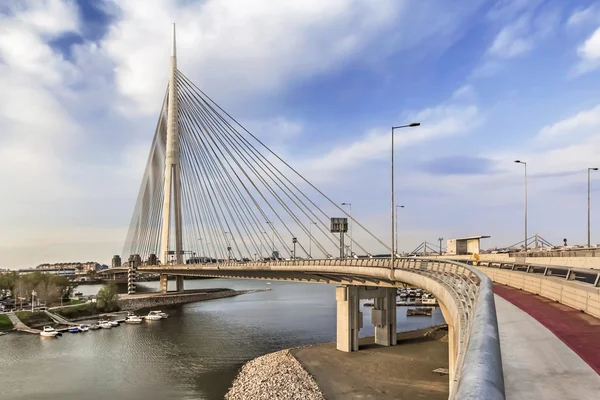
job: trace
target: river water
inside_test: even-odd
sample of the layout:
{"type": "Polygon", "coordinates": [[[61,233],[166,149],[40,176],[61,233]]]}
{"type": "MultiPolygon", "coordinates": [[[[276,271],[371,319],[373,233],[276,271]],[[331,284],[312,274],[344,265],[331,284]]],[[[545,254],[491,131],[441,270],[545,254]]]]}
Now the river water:
{"type": "MultiPolygon", "coordinates": [[[[222,399],[242,365],[247,361],[264,354],[286,348],[335,340],[336,320],[335,286],[322,284],[275,282],[267,285],[265,281],[211,279],[186,281],[186,289],[216,287],[238,289],[271,288],[270,291],[189,304],[162,310],[171,314],[167,320],[131,325],[124,324],[115,328],[76,334],[66,334],[56,339],[27,334],[11,334],[0,337],[0,396],[2,400],[35,399],[222,399]]],[[[398,307],[398,330],[412,330],[444,322],[438,307],[431,317],[406,317],[406,307],[398,307]]],[[[373,335],[369,308],[363,308],[364,327],[360,332],[361,337],[373,335]]],[[[82,286],[77,289],[85,294],[95,294],[100,286],[82,286]]],[[[159,282],[145,282],[146,286],[157,289],[159,282]]]]}

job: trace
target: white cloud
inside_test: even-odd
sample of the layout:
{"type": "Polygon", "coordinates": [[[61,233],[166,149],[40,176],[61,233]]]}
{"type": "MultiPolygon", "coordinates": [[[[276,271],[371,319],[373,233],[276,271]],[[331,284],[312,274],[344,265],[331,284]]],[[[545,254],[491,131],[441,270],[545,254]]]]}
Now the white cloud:
{"type": "Polygon", "coordinates": [[[593,22],[597,22],[600,18],[600,9],[596,4],[592,4],[586,8],[580,8],[574,11],[570,16],[567,21],[567,26],[572,27],[581,26],[593,22]]]}
{"type": "Polygon", "coordinates": [[[579,141],[600,132],[600,105],[591,109],[582,111],[568,118],[562,120],[554,124],[545,127],[537,134],[536,139],[542,145],[556,145],[561,143],[579,141]]]}
{"type": "Polygon", "coordinates": [[[130,102],[128,110],[138,110],[144,113],[155,113],[157,94],[163,90],[167,80],[168,57],[170,50],[169,26],[155,21],[177,21],[178,67],[209,93],[218,93],[221,97],[231,95],[242,96],[249,92],[263,93],[275,91],[292,79],[318,74],[337,67],[346,60],[354,56],[392,23],[402,8],[403,2],[384,0],[380,2],[339,0],[325,2],[314,0],[290,3],[264,0],[223,2],[210,0],[203,2],[174,3],[166,1],[141,2],[135,1],[119,1],[119,21],[111,27],[101,46],[115,65],[116,82],[119,92],[130,102]]]}
{"type": "MultiPolygon", "coordinates": [[[[465,86],[458,89],[448,101],[436,107],[424,109],[416,112],[405,113],[400,120],[409,122],[421,122],[421,127],[401,129],[395,131],[395,148],[404,148],[449,137],[468,133],[480,124],[483,119],[474,101],[475,95],[472,86],[465,86]]],[[[306,174],[309,180],[317,182],[329,182],[341,173],[346,173],[357,170],[367,163],[388,158],[391,147],[391,135],[389,129],[376,128],[369,131],[357,140],[341,144],[321,154],[306,160],[299,160],[293,165],[300,165],[299,170],[306,174]]]]}
{"type": "Polygon", "coordinates": [[[598,28],[577,48],[577,52],[580,59],[579,63],[573,69],[572,73],[576,75],[580,75],[594,70],[600,67],[600,28],[598,28]]]}
{"type": "Polygon", "coordinates": [[[500,58],[506,59],[516,57],[529,52],[533,49],[539,41],[551,35],[558,25],[560,20],[560,14],[555,10],[542,11],[536,16],[530,12],[523,13],[514,21],[503,27],[501,31],[497,34],[488,51],[490,55],[500,58]]]}

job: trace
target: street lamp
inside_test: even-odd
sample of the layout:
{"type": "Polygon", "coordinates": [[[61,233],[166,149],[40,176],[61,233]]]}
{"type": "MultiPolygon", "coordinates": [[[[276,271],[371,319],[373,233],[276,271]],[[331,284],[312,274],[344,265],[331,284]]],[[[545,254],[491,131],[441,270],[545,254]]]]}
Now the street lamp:
{"type": "Polygon", "coordinates": [[[524,166],[524,182],[525,192],[524,213],[524,230],[525,240],[524,245],[525,253],[527,253],[528,247],[528,242],[527,244],[528,239],[527,230],[527,163],[523,161],[517,160],[513,161],[516,163],[523,164],[524,166]]]}
{"type": "Polygon", "coordinates": [[[227,246],[228,256],[228,262],[232,261],[231,260],[231,248],[232,250],[231,244],[229,241],[229,237],[226,235],[229,234],[231,235],[231,232],[223,232],[226,242],[227,246]]]}
{"type": "Polygon", "coordinates": [[[404,208],[404,205],[396,205],[395,227],[395,244],[396,250],[397,252],[399,247],[398,242],[398,208],[404,208]]]}
{"type": "Polygon", "coordinates": [[[395,233],[394,229],[395,217],[395,211],[394,188],[394,130],[403,128],[416,127],[420,126],[420,123],[411,123],[407,125],[396,126],[392,126],[391,131],[391,229],[392,233],[391,238],[391,268],[394,269],[395,243],[395,233]]]}
{"type": "Polygon", "coordinates": [[[350,214],[350,224],[349,228],[350,232],[349,231],[350,245],[350,257],[354,256],[353,255],[352,246],[352,204],[350,203],[345,202],[340,204],[343,206],[349,206],[350,211],[349,216],[350,214]]]}
{"type": "Polygon", "coordinates": [[[598,168],[588,168],[588,248],[591,247],[591,205],[590,203],[591,195],[590,171],[598,171],[598,168]]]}

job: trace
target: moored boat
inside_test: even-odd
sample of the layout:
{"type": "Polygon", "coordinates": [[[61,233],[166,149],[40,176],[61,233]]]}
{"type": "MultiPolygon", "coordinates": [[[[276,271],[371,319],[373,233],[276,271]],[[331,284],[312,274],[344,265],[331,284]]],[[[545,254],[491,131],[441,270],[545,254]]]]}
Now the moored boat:
{"type": "Polygon", "coordinates": [[[129,314],[125,320],[125,323],[132,324],[138,324],[142,322],[143,320],[142,318],[133,314],[129,314]]]}
{"type": "Polygon", "coordinates": [[[80,331],[80,329],[76,326],[71,326],[68,328],[68,332],[71,333],[79,333],[80,331]]]}
{"type": "Polygon", "coordinates": [[[97,322],[101,329],[108,329],[112,328],[112,326],[108,321],[101,320],[97,322]]]}
{"type": "Polygon", "coordinates": [[[89,325],[85,324],[80,324],[78,327],[81,332],[85,332],[89,331],[90,328],[89,325]]]}
{"type": "Polygon", "coordinates": [[[163,318],[160,311],[150,311],[148,315],[145,318],[146,320],[153,321],[159,320],[163,318]]]}
{"type": "Polygon", "coordinates": [[[89,329],[92,330],[98,330],[102,328],[97,324],[93,324],[89,326],[89,329]]]}
{"type": "Polygon", "coordinates": [[[105,321],[110,324],[112,327],[116,327],[119,326],[119,322],[117,321],[109,320],[105,321]]]}
{"type": "Polygon", "coordinates": [[[45,337],[56,337],[58,334],[58,332],[53,328],[49,326],[44,326],[41,332],[40,331],[40,336],[45,337]]]}

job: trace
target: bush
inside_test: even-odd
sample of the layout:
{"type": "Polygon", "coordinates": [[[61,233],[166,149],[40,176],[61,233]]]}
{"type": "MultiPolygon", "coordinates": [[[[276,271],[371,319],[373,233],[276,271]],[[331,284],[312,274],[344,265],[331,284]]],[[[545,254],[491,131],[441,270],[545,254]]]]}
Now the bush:
{"type": "Polygon", "coordinates": [[[48,323],[52,324],[53,322],[51,318],[43,312],[38,312],[23,311],[14,313],[24,324],[29,326],[48,323]]]}

